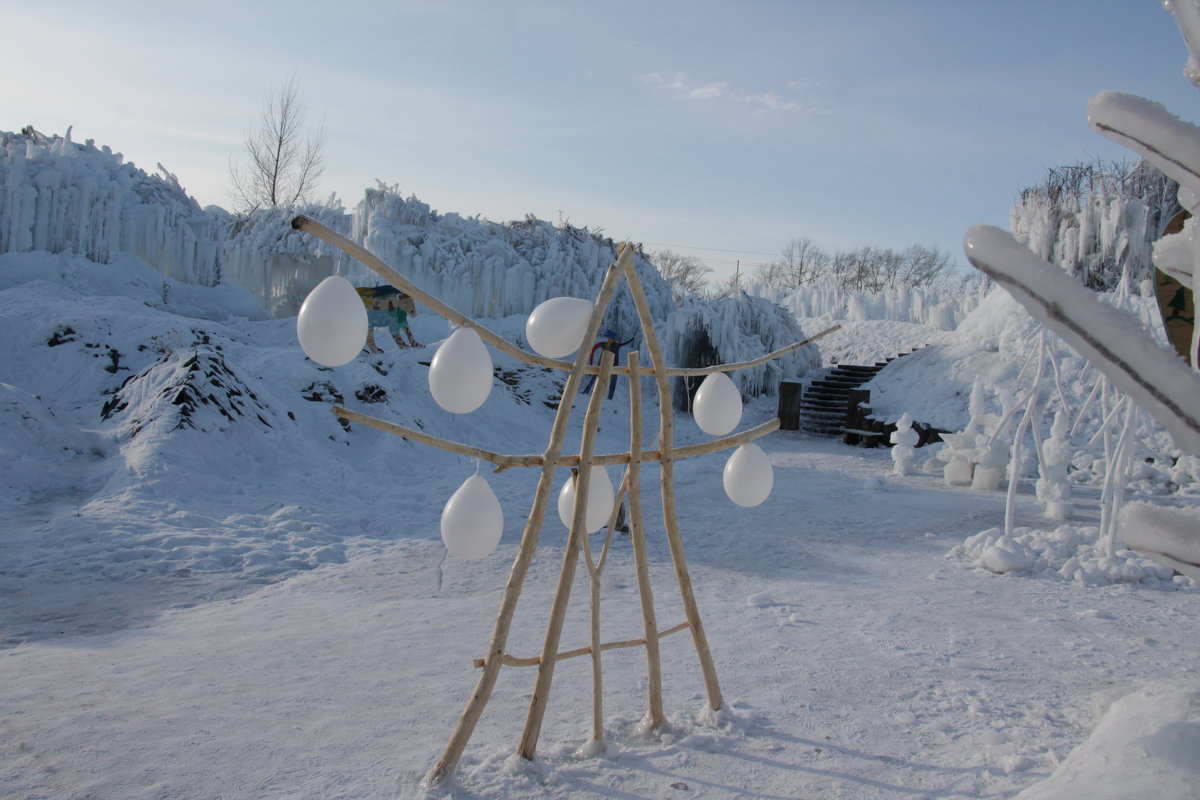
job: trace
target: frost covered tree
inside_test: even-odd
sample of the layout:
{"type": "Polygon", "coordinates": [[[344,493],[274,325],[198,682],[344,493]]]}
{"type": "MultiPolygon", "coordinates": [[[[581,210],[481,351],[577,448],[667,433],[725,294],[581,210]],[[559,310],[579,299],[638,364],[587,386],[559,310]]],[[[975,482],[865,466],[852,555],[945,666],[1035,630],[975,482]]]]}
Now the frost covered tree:
{"type": "Polygon", "coordinates": [[[670,250],[662,250],[651,253],[651,261],[664,279],[670,285],[676,304],[688,296],[702,294],[707,284],[708,277],[712,270],[697,257],[678,253],[670,250]]]}
{"type": "Polygon", "coordinates": [[[263,103],[258,126],[246,135],[244,146],[248,163],[241,165],[230,162],[230,183],[228,193],[238,210],[247,212],[262,208],[275,208],[294,205],[309,199],[324,171],[324,128],[306,129],[303,97],[294,74],[278,91],[270,91],[263,103]]]}
{"type": "Polygon", "coordinates": [[[1066,270],[1091,288],[1102,291],[1113,290],[1126,272],[1135,283],[1153,276],[1151,248],[1166,223],[1181,209],[1177,200],[1178,184],[1145,159],[1138,161],[1125,160],[1106,163],[1097,160],[1050,168],[1041,183],[1023,189],[1011,213],[1012,233],[1042,257],[1066,270]]]}
{"type": "Polygon", "coordinates": [[[756,281],[784,292],[830,279],[845,290],[875,292],[904,287],[917,288],[929,286],[948,276],[952,268],[950,254],[937,248],[915,244],[903,250],[871,246],[829,254],[817,248],[808,237],[791,239],[781,252],[781,257],[757,268],[754,275],[756,281]]]}

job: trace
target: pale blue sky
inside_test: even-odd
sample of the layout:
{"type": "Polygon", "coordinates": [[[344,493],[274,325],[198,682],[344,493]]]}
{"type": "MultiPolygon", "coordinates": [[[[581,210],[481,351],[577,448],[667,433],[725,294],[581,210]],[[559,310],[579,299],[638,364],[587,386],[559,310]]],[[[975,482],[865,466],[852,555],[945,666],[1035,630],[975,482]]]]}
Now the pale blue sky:
{"type": "Polygon", "coordinates": [[[0,52],[5,53],[0,129],[14,131],[25,125],[107,144],[149,172],[161,161],[202,204],[226,205],[227,161],[237,155],[267,91],[297,73],[312,122],[326,120],[328,169],[322,184],[350,209],[377,178],[442,210],[503,221],[526,215],[603,229],[607,235],[703,255],[721,275],[770,259],[789,238],[804,235],[830,251],[870,244],[901,248],[916,242],[948,249],[960,265],[962,233],[973,223],[1008,225],[1008,212],[1020,187],[1040,181],[1048,166],[1126,154],[1085,126],[1085,102],[1098,91],[1116,88],[1158,100],[1191,121],[1200,95],[1181,75],[1187,53],[1173,19],[1156,0],[793,0],[722,2],[340,2],[19,2],[0,0],[0,52]]]}

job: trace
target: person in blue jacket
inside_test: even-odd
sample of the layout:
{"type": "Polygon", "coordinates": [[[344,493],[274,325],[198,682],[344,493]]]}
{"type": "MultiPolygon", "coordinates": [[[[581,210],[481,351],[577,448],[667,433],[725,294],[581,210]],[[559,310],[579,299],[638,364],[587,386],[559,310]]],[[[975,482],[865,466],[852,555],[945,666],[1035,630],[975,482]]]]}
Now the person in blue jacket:
{"type": "MultiPolygon", "coordinates": [[[[596,343],[590,352],[588,361],[589,365],[597,362],[597,354],[606,351],[614,353],[614,367],[619,363],[620,350],[634,341],[635,336],[623,342],[617,342],[617,333],[611,329],[605,329],[603,333],[604,339],[596,343]]],[[[608,393],[608,399],[613,399],[615,392],[617,375],[613,374],[610,378],[608,393]]],[[[596,374],[590,375],[588,381],[583,390],[583,394],[589,394],[595,385],[596,374]]]]}

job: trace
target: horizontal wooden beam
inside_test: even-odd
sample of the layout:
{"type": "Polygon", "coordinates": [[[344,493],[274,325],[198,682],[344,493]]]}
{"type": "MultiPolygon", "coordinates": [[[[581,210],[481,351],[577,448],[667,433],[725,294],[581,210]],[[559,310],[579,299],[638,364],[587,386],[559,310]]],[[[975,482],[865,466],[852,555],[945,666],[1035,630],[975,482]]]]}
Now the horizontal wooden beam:
{"type": "MultiPolygon", "coordinates": [[[[508,455],[438,437],[348,409],[339,405],[333,405],[333,413],[342,419],[363,424],[376,429],[451,452],[495,464],[498,472],[514,467],[535,467],[544,464],[544,457],[538,454],[508,455]]],[[[739,433],[704,442],[672,449],[671,454],[673,459],[693,457],[736,447],[763,437],[780,428],[779,418],[773,418],[755,427],[739,433]]],[[[591,464],[614,465],[629,464],[630,453],[592,455],[591,464]]],[[[555,462],[556,467],[579,467],[579,455],[560,455],[555,462]]],[[[662,455],[660,450],[648,450],[641,453],[641,461],[662,461],[662,455]]]]}
{"type": "MultiPolygon", "coordinates": [[[[539,656],[520,658],[505,654],[502,658],[502,664],[506,666],[516,666],[523,667],[540,665],[542,658],[539,656]]],[[[607,651],[641,646],[645,646],[647,641],[645,638],[634,639],[605,643],[600,646],[600,651],[607,651]]],[[[591,645],[558,653],[555,657],[556,662],[587,655],[592,652],[591,645]]],[[[664,631],[659,632],[657,638],[661,639],[669,635],[684,630],[690,626],[686,621],[664,631]]],[[[483,668],[486,660],[478,658],[473,661],[475,668],[483,668]]]]}

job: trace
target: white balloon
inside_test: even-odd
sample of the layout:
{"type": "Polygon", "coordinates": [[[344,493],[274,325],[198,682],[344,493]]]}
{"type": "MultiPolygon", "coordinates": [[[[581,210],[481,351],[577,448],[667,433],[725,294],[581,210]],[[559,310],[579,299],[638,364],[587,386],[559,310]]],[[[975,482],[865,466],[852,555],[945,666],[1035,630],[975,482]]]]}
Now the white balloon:
{"type": "Polygon", "coordinates": [[[525,332],[530,345],[537,353],[549,358],[561,358],[575,351],[581,346],[593,309],[593,302],[573,297],[557,297],[545,301],[535,308],[527,320],[525,332]]]}
{"type": "Polygon", "coordinates": [[[440,521],[441,536],[449,552],[457,557],[469,560],[481,559],[494,551],[500,540],[503,527],[503,513],[499,501],[485,479],[478,475],[471,475],[454,493],[445,504],[440,521]]]}
{"type": "Polygon", "coordinates": [[[741,506],[748,507],[757,506],[766,500],[773,487],[773,466],[759,446],[753,443],[747,443],[737,448],[727,461],[723,473],[723,483],[725,491],[732,501],[741,506]]]}
{"type": "MultiPolygon", "coordinates": [[[[587,510],[585,516],[585,528],[588,533],[597,531],[606,525],[611,515],[615,499],[615,491],[606,469],[601,465],[591,467],[588,488],[587,510]]],[[[568,479],[561,490],[558,499],[558,513],[564,525],[570,528],[575,506],[575,479],[568,479]]]]}
{"type": "Polygon", "coordinates": [[[317,363],[331,367],[341,366],[353,360],[363,348],[367,334],[367,315],[365,306],[352,285],[344,277],[333,275],[326,278],[311,291],[299,309],[296,326],[299,343],[307,356],[317,363]]]}
{"type": "Polygon", "coordinates": [[[482,405],[491,391],[493,380],[492,359],[478,334],[473,328],[459,327],[440,345],[431,362],[428,372],[428,381],[431,394],[439,406],[448,411],[461,414],[469,413],[482,405]]]}
{"type": "Polygon", "coordinates": [[[693,405],[693,415],[698,426],[706,433],[716,436],[722,436],[734,430],[741,419],[743,408],[741,394],[733,382],[724,372],[716,372],[707,376],[695,394],[693,405]]]}

